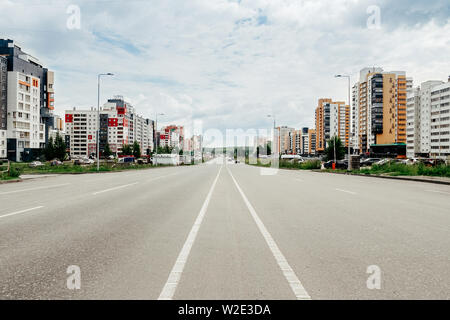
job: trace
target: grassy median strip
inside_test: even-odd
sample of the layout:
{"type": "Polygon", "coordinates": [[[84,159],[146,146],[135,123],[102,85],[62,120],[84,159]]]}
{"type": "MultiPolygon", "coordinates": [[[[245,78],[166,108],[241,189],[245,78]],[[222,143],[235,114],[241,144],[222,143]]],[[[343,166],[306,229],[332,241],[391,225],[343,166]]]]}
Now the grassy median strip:
{"type": "MultiPolygon", "coordinates": [[[[337,170],[327,169],[321,171],[340,173],[361,174],[366,175],[377,175],[400,176],[421,176],[450,177],[450,165],[427,166],[423,164],[407,165],[408,164],[393,163],[387,163],[383,165],[373,165],[372,167],[362,168],[359,170],[354,170],[350,171],[342,169],[335,169],[337,170]]],[[[313,170],[321,170],[321,162],[317,160],[301,162],[296,162],[280,160],[279,164],[279,168],[284,169],[313,170]]],[[[258,160],[256,164],[250,164],[251,165],[263,167],[271,167],[271,162],[264,163],[258,160]]],[[[248,165],[248,161],[246,161],[248,165]]]]}
{"type": "MultiPolygon", "coordinates": [[[[92,173],[97,172],[97,168],[96,164],[90,165],[75,165],[71,163],[65,163],[61,165],[53,166],[47,163],[37,167],[31,167],[26,163],[15,163],[11,165],[11,171],[17,178],[22,174],[62,174],[66,173],[69,174],[73,174],[92,173]]],[[[157,167],[150,164],[122,164],[112,163],[110,164],[101,164],[99,168],[99,172],[108,172],[130,170],[138,170],[155,168],[157,167]]],[[[158,165],[159,168],[165,165],[158,165]]]]}
{"type": "Polygon", "coordinates": [[[374,165],[369,168],[363,168],[359,171],[355,171],[364,174],[379,175],[402,176],[425,176],[446,177],[450,177],[450,165],[427,166],[423,164],[411,165],[402,164],[398,163],[388,163],[383,165],[374,165]]]}

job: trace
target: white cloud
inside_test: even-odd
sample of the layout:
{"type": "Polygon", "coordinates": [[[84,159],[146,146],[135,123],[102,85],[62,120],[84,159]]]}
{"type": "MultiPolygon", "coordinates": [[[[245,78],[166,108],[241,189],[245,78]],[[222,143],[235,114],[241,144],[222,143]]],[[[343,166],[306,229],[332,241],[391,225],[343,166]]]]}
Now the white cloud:
{"type": "Polygon", "coordinates": [[[37,56],[50,68],[56,71],[56,107],[59,114],[74,106],[86,107],[96,105],[96,73],[112,72],[117,75],[112,79],[103,79],[101,99],[117,94],[123,95],[133,103],[141,114],[152,116],[157,111],[167,113],[164,121],[171,122],[203,119],[204,127],[229,128],[265,128],[271,125],[266,113],[276,113],[279,124],[294,126],[314,126],[314,110],[318,97],[330,97],[341,100],[347,100],[346,82],[332,77],[337,73],[351,73],[355,79],[360,68],[367,66],[381,66],[387,69],[405,70],[417,83],[430,79],[446,79],[450,69],[448,55],[449,49],[450,19],[442,17],[446,1],[430,1],[426,8],[418,2],[392,1],[318,0],[253,0],[231,1],[222,0],[168,1],[33,1],[18,0],[2,2],[0,13],[0,37],[14,39],[21,43],[24,50],[37,56]],[[79,4],[81,9],[81,30],[66,30],[66,7],[73,2],[79,4]],[[382,30],[369,30],[366,26],[366,8],[372,4],[381,5],[382,30]]]}

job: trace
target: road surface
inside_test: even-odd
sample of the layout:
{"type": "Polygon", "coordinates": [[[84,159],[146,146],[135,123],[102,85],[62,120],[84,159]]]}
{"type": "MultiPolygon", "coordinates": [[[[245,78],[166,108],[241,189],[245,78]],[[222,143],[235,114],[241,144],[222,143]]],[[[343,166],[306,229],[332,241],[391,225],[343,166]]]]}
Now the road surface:
{"type": "Polygon", "coordinates": [[[0,299],[450,299],[450,186],[319,173],[304,171],[280,171],[275,175],[261,175],[260,168],[238,164],[223,164],[219,163],[185,167],[170,167],[138,171],[82,175],[61,175],[29,180],[22,183],[0,185],[0,299]],[[78,275],[74,283],[80,284],[80,289],[68,289],[67,278],[78,275]],[[67,273],[69,266],[78,266],[80,273],[67,273]]]}

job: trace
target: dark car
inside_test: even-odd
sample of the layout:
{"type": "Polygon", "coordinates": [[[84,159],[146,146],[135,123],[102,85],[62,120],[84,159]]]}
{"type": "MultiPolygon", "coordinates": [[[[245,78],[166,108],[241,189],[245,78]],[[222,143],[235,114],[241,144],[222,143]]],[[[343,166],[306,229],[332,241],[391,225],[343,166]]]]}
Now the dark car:
{"type": "MultiPolygon", "coordinates": [[[[348,161],[344,160],[339,160],[337,161],[336,162],[336,169],[347,169],[348,167],[348,161]]],[[[332,166],[334,161],[332,160],[331,160],[324,163],[324,167],[327,169],[332,169],[332,166]]]]}

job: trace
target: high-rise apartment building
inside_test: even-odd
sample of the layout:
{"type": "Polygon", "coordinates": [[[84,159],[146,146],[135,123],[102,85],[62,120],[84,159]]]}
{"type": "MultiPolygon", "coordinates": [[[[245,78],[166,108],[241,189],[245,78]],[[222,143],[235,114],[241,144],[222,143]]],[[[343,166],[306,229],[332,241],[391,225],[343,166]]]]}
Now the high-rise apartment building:
{"type": "Polygon", "coordinates": [[[282,127],[277,127],[278,133],[278,154],[294,154],[295,150],[295,130],[296,129],[285,126],[280,126],[282,127]]]}
{"type": "MultiPolygon", "coordinates": [[[[40,122],[44,124],[44,143],[48,142],[48,133],[55,124],[53,122],[53,113],[55,100],[54,81],[54,74],[46,68],[34,57],[23,51],[19,45],[12,40],[8,39],[0,39],[0,56],[7,58],[7,72],[18,72],[30,77],[33,77],[39,79],[39,86],[38,90],[39,96],[39,114],[40,122]]],[[[19,151],[9,149],[11,156],[19,151]]],[[[14,142],[9,142],[10,146],[14,146],[14,142]]],[[[8,110],[8,115],[10,114],[8,110]]]]}
{"type": "Polygon", "coordinates": [[[357,145],[360,152],[363,153],[369,152],[371,146],[379,145],[402,144],[406,145],[406,97],[408,90],[412,90],[412,79],[406,77],[405,72],[401,71],[383,72],[382,68],[366,68],[361,70],[360,75],[360,79],[354,88],[353,92],[354,96],[352,100],[354,104],[353,109],[356,113],[358,119],[354,127],[357,132],[357,145]]]}
{"type": "Polygon", "coordinates": [[[136,140],[139,144],[141,149],[141,153],[147,155],[153,150],[153,120],[145,119],[136,114],[133,107],[120,96],[117,96],[112,99],[109,99],[100,110],[100,120],[97,116],[97,111],[94,107],[89,110],[67,110],[65,117],[67,141],[70,147],[70,154],[72,158],[95,156],[97,152],[97,129],[100,123],[99,137],[100,155],[103,153],[107,143],[112,153],[119,154],[124,144],[132,144],[136,140]]]}
{"type": "Polygon", "coordinates": [[[422,83],[420,87],[414,89],[408,92],[407,109],[407,157],[413,157],[418,156],[429,157],[431,150],[432,105],[432,99],[431,94],[435,87],[444,84],[444,82],[432,80],[422,83]]]}
{"type": "Polygon", "coordinates": [[[14,71],[8,72],[8,83],[7,87],[8,97],[8,112],[7,137],[8,159],[15,161],[27,161],[32,159],[39,155],[40,149],[44,147],[45,143],[45,126],[40,120],[40,79],[25,73],[14,71]]]}
{"type": "Polygon", "coordinates": [[[449,159],[450,155],[450,76],[448,82],[434,87],[431,92],[431,127],[430,134],[431,138],[430,143],[431,148],[430,157],[434,158],[449,159]]]}
{"type": "Polygon", "coordinates": [[[339,137],[345,146],[348,146],[349,141],[350,119],[350,107],[343,102],[335,102],[331,99],[319,99],[315,113],[316,129],[316,150],[319,152],[323,152],[327,146],[327,141],[331,138],[336,136],[339,137]]]}
{"type": "Polygon", "coordinates": [[[7,158],[7,58],[0,56],[0,159],[7,158]]]}

